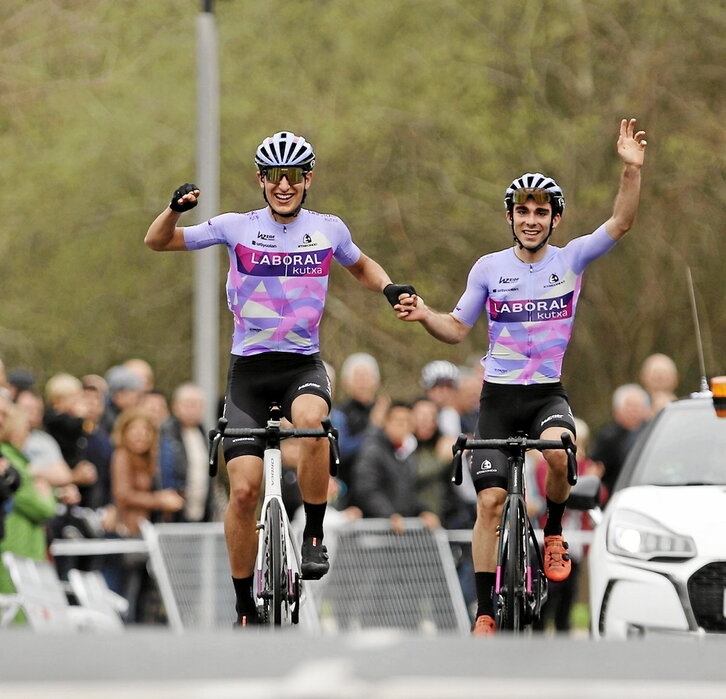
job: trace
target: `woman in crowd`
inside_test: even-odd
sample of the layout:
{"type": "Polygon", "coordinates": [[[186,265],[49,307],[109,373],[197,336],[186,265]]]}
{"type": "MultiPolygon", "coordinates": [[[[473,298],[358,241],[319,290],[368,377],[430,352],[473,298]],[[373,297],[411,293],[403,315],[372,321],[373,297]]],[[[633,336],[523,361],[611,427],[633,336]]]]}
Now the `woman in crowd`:
{"type": "MultiPolygon", "coordinates": [[[[111,463],[113,497],[117,508],[118,531],[121,536],[135,537],[141,534],[141,524],[144,520],[153,521],[164,514],[177,512],[184,506],[184,500],[175,490],[159,488],[158,449],[158,429],[152,417],[141,409],[130,409],[122,412],[115,423],[113,433],[114,450],[111,463]]],[[[149,612],[146,608],[148,593],[153,587],[147,572],[145,558],[129,563],[126,569],[127,576],[124,593],[130,604],[129,621],[138,623],[149,620],[149,612]]]]}

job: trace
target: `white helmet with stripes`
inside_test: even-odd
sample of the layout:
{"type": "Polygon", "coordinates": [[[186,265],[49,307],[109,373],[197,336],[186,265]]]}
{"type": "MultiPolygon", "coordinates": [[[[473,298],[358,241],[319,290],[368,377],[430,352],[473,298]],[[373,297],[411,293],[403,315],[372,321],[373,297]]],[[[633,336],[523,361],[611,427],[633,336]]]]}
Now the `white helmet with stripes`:
{"type": "Polygon", "coordinates": [[[302,137],[288,131],[281,131],[263,140],[256,150],[255,163],[259,170],[269,167],[301,167],[307,172],[311,171],[315,164],[315,154],[311,145],[302,137]]]}
{"type": "Polygon", "coordinates": [[[565,206],[565,199],[561,189],[554,179],[540,173],[525,173],[516,179],[510,184],[505,193],[504,203],[507,210],[511,212],[514,204],[514,195],[517,190],[525,189],[528,190],[542,190],[548,194],[553,216],[558,214],[562,216],[565,206]]]}

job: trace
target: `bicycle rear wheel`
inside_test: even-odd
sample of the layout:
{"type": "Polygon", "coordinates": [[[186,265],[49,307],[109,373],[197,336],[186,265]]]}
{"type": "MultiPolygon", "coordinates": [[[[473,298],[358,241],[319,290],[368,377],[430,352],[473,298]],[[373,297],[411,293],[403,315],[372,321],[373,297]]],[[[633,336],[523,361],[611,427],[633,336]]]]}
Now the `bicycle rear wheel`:
{"type": "Polygon", "coordinates": [[[501,606],[500,613],[500,629],[518,633],[524,628],[525,618],[526,585],[525,536],[526,530],[524,523],[523,503],[519,500],[513,503],[508,503],[505,516],[505,529],[502,535],[506,536],[506,540],[500,550],[500,573],[502,584],[500,595],[501,606]]]}
{"type": "Polygon", "coordinates": [[[281,506],[277,500],[271,500],[266,511],[264,530],[265,541],[264,546],[263,596],[267,624],[278,626],[282,624],[284,608],[287,602],[288,588],[285,543],[283,539],[281,506]]]}

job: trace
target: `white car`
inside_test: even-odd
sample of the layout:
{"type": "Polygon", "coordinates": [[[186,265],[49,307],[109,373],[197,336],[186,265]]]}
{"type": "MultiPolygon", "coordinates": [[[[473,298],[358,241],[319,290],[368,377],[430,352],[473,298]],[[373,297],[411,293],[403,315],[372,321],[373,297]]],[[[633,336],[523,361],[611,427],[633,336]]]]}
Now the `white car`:
{"type": "Polygon", "coordinates": [[[591,632],[594,638],[620,638],[657,633],[726,633],[726,419],[717,417],[710,394],[699,394],[668,404],[653,420],[630,453],[594,533],[589,559],[591,632]]]}

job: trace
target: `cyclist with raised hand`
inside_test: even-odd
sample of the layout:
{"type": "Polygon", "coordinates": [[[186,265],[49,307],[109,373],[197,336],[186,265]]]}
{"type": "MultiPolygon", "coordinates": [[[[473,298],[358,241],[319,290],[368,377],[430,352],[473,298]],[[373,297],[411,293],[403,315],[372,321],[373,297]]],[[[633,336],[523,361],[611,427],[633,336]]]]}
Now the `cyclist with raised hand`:
{"type": "MultiPolygon", "coordinates": [[[[193,184],[184,184],[173,193],[169,206],[153,221],[145,237],[145,244],[156,251],[196,250],[217,244],[227,246],[230,262],[227,284],[228,305],[235,319],[224,411],[230,428],[265,427],[271,401],[277,402],[296,428],[317,429],[331,408],[330,383],[319,353],[319,326],[326,298],[331,261],[333,257],[369,290],[382,291],[392,306],[404,295],[416,293],[409,285],[394,285],[383,268],[359,249],[344,222],[339,217],[302,208],[312,180],[316,156],[309,141],[285,130],[263,140],[256,150],[257,177],[266,207],[245,213],[224,213],[196,226],[176,226],[182,213],[196,206],[201,191],[193,184]]],[[[259,439],[224,439],[223,447],[230,481],[230,502],[225,514],[225,533],[236,596],[237,623],[241,626],[258,623],[252,590],[254,561],[257,553],[256,511],[261,491],[263,445],[259,439]]],[[[306,516],[302,550],[302,575],[308,579],[319,579],[330,569],[326,547],[322,544],[329,475],[328,440],[303,439],[297,472],[306,516]]]]}
{"type": "MultiPolygon", "coordinates": [[[[534,438],[558,440],[564,430],[575,436],[575,426],[567,395],[560,380],[563,358],[570,338],[584,270],[589,263],[609,251],[632,226],[637,213],[646,140],[644,131],[636,131],[636,119],[621,120],[617,149],[624,166],[611,217],[591,234],[576,238],[561,248],[550,244],[550,237],[562,218],[565,205],[564,193],[553,179],[540,173],[527,173],[514,180],[505,192],[506,218],[513,234],[514,246],[479,258],[469,273],[466,289],[451,314],[435,311],[413,294],[394,306],[403,321],[419,321],[432,336],[446,343],[461,343],[485,308],[488,321],[489,349],[482,361],[485,371],[477,434],[477,438],[506,438],[522,431],[534,438]]],[[[490,635],[496,631],[492,595],[495,583],[497,532],[507,487],[507,458],[498,450],[480,450],[473,455],[470,469],[477,492],[477,516],[472,535],[472,544],[478,603],[473,635],[490,635]]],[[[546,480],[547,519],[544,531],[544,572],[548,579],[559,582],[569,576],[571,565],[560,525],[570,489],[567,480],[567,458],[564,451],[554,450],[543,453],[548,465],[546,480]]]]}

